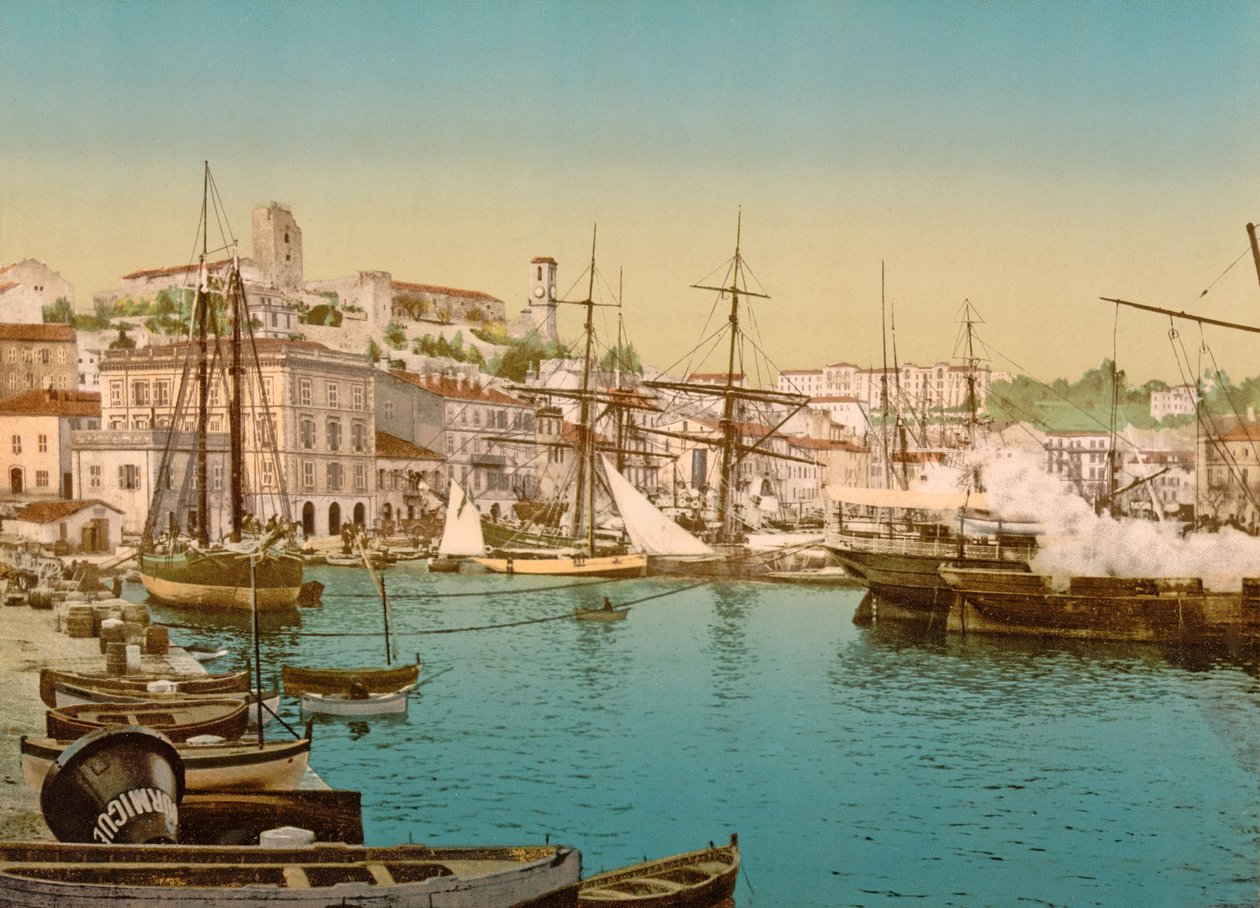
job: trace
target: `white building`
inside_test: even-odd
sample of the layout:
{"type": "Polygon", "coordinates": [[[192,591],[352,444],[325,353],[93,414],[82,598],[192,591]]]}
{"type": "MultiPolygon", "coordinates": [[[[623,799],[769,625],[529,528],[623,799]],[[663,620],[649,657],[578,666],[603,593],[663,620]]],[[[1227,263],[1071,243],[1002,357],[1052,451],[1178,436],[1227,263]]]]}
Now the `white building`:
{"type": "Polygon", "coordinates": [[[6,521],[6,528],[23,540],[51,546],[60,554],[111,552],[122,542],[122,514],[119,509],[102,501],[94,500],[62,500],[31,503],[18,512],[12,520],[6,521]]]}
{"type": "Polygon", "coordinates": [[[1171,416],[1194,415],[1196,411],[1196,391],[1193,385],[1182,385],[1161,390],[1152,390],[1150,398],[1150,414],[1153,420],[1158,421],[1171,416]]]}
{"type": "Polygon", "coordinates": [[[0,307],[5,321],[35,324],[44,323],[44,308],[52,308],[60,298],[69,303],[69,310],[73,312],[74,294],[72,285],[44,263],[29,258],[21,261],[0,267],[0,307]]]}

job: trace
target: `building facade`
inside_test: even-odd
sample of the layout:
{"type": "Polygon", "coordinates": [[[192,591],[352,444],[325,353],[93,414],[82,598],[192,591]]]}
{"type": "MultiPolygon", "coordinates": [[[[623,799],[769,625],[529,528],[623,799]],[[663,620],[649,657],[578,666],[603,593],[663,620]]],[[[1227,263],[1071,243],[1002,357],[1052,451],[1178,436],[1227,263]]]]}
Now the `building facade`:
{"type": "Polygon", "coordinates": [[[72,470],[72,433],[79,430],[99,428],[101,405],[99,393],[34,388],[0,400],[0,487],[13,499],[70,498],[74,493],[72,470]]]}
{"type": "Polygon", "coordinates": [[[62,324],[38,324],[0,323],[0,395],[10,395],[28,389],[51,389],[69,391],[78,389],[78,356],[75,328],[62,324]]]}
{"type": "Polygon", "coordinates": [[[0,267],[0,307],[6,320],[19,323],[40,324],[44,322],[44,312],[53,308],[59,300],[65,300],[73,313],[74,294],[72,285],[44,263],[30,258],[0,267]]]}

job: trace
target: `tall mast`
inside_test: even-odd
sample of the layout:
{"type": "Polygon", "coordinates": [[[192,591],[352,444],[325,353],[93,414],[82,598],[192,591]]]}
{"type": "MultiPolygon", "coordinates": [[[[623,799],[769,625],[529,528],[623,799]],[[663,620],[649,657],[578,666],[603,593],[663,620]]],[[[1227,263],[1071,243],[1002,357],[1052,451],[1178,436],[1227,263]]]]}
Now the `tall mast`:
{"type": "Polygon", "coordinates": [[[241,349],[242,345],[241,322],[247,315],[236,244],[233,244],[231,272],[229,276],[228,294],[232,302],[231,398],[229,403],[230,460],[231,526],[231,541],[240,542],[243,519],[243,442],[242,419],[243,414],[241,349]]]}
{"type": "Polygon", "coordinates": [[[739,334],[739,295],[769,299],[768,295],[755,293],[739,286],[742,263],[740,248],[742,231],[742,210],[737,217],[737,234],[730,286],[719,287],[692,285],[695,289],[705,289],[731,294],[731,310],[728,318],[730,334],[727,370],[723,387],[723,410],[720,425],[722,451],[718,511],[720,540],[732,541],[735,536],[732,521],[732,498],[735,482],[734,471],[736,467],[737,430],[735,416],[735,401],[738,396],[734,378],[739,334]]]}
{"type": "Polygon", "coordinates": [[[887,343],[887,323],[885,285],[885,265],[881,260],[881,335],[882,347],[881,396],[880,406],[881,414],[881,444],[885,465],[885,488],[892,488],[892,462],[888,431],[888,366],[887,343]]]}
{"type": "Polygon", "coordinates": [[[203,547],[209,543],[207,436],[209,395],[207,329],[209,300],[207,266],[208,244],[208,227],[209,168],[207,160],[204,173],[202,223],[203,248],[200,257],[199,281],[197,301],[197,354],[198,410],[196,433],[196,473],[198,497],[197,540],[203,547]]]}
{"type": "Polygon", "coordinates": [[[585,338],[580,403],[579,453],[577,476],[577,490],[572,531],[574,537],[579,535],[585,525],[589,554],[594,555],[595,524],[594,519],[594,456],[595,452],[593,419],[594,409],[591,405],[590,394],[590,364],[593,342],[593,292],[595,273],[595,257],[597,230],[597,224],[593,230],[591,259],[587,298],[581,303],[586,309],[585,338]]]}
{"type": "Polygon", "coordinates": [[[977,360],[974,354],[973,337],[974,323],[972,306],[968,300],[964,300],[964,307],[966,380],[966,402],[968,419],[967,428],[967,447],[975,447],[975,436],[978,419],[977,415],[978,405],[976,390],[976,368],[977,360]]]}

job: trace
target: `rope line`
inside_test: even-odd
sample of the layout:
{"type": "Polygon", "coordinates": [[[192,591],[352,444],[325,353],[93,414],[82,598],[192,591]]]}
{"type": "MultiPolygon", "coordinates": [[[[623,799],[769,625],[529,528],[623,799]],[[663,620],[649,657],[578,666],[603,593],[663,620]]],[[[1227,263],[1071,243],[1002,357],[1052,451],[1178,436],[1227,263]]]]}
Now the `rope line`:
{"type": "MultiPolygon", "coordinates": [[[[395,631],[396,638],[437,635],[507,628],[538,624],[561,620],[576,620],[572,612],[536,618],[482,625],[409,631],[395,631]]],[[[678,594],[716,582],[715,578],[700,581],[683,587],[630,600],[622,604],[619,608],[627,611],[632,607],[650,601],[678,594]]],[[[380,632],[318,632],[314,631],[298,632],[290,631],[285,635],[291,637],[334,638],[376,638],[380,636],[380,632]]],[[[168,628],[183,630],[205,630],[203,625],[166,624],[168,628]]]]}
{"type": "MultiPolygon", "coordinates": [[[[476,596],[487,597],[518,595],[564,589],[582,589],[633,578],[603,578],[587,582],[549,585],[514,590],[470,591],[447,593],[430,593],[400,594],[391,592],[390,597],[392,601],[420,601],[434,599],[472,597],[476,596]]],[[[379,593],[329,593],[330,598],[339,599],[379,599],[379,593]]]]}

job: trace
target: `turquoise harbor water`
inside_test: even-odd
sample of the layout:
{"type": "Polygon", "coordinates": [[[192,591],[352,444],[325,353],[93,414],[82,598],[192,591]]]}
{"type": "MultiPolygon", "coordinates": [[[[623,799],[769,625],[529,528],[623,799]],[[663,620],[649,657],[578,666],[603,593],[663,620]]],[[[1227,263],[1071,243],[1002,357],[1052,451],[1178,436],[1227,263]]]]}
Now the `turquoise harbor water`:
{"type": "MultiPolygon", "coordinates": [[[[368,842],[505,843],[559,841],[580,847],[588,873],[739,836],[744,869],[735,894],[739,907],[878,905],[1256,905],[1258,890],[1260,671],[1242,658],[1153,648],[946,637],[916,628],[853,625],[861,593],[755,583],[714,584],[687,589],[687,581],[644,579],[534,592],[555,579],[424,574],[403,567],[386,574],[403,657],[426,662],[407,717],[316,722],[311,764],[331,786],[361,789],[368,842]],[[626,621],[610,625],[562,620],[440,635],[427,632],[547,618],[611,598],[616,604],[674,591],[636,606],[626,621]]],[[[382,661],[381,608],[363,571],[328,568],[307,572],[328,585],[323,607],[263,622],[262,649],[269,676],[286,660],[321,666],[382,661]]],[[[175,625],[198,622],[204,629],[171,633],[177,641],[228,643],[245,660],[249,619],[228,627],[206,625],[204,616],[154,607],[154,620],[175,625]]]]}

